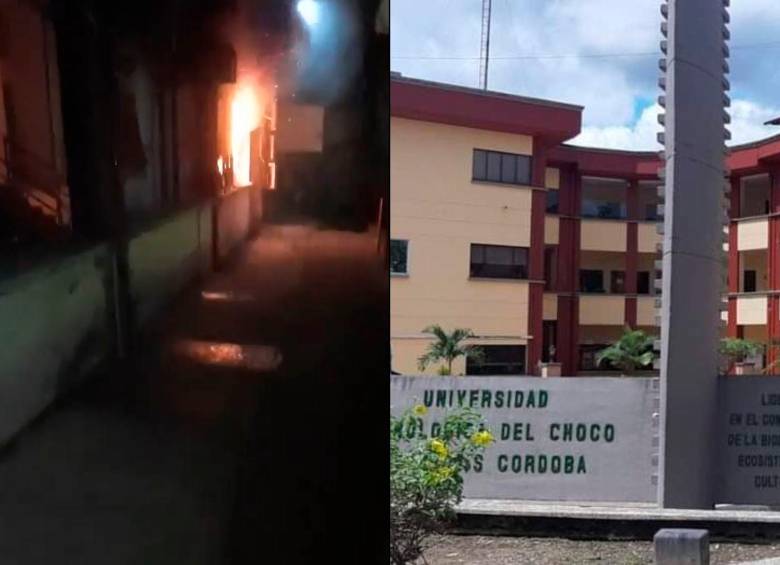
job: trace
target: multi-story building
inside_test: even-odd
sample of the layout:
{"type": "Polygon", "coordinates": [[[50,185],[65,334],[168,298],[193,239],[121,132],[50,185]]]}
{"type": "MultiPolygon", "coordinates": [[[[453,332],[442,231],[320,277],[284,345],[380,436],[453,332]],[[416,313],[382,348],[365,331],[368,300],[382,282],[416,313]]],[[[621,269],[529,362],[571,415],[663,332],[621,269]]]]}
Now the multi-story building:
{"type": "MultiPolygon", "coordinates": [[[[540,361],[560,361],[564,376],[599,371],[594,354],[620,336],[626,325],[655,335],[655,270],[659,244],[657,199],[659,162],[657,153],[585,148],[564,144],[580,132],[582,107],[418,80],[393,75],[391,85],[391,339],[393,370],[404,373],[418,372],[417,361],[433,338],[422,330],[432,324],[471,329],[484,353],[483,361],[463,360],[452,371],[467,374],[538,374],[540,361]]],[[[780,136],[732,148],[728,161],[733,186],[728,242],[728,312],[724,312],[724,335],[745,337],[768,345],[759,362],[770,366],[777,356],[773,345],[780,340],[780,136]]]]}

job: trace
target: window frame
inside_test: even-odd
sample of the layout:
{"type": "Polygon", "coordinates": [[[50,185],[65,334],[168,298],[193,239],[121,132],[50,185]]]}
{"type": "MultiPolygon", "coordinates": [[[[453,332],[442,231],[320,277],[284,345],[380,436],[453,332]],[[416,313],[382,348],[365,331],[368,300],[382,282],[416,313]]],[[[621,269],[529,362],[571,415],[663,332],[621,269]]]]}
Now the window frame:
{"type": "Polygon", "coordinates": [[[584,293],[601,294],[605,294],[606,290],[604,284],[604,271],[599,269],[579,269],[579,292],[584,293]],[[601,290],[585,290],[583,282],[583,273],[599,273],[601,277],[601,290]]]}
{"type": "Polygon", "coordinates": [[[408,277],[410,273],[410,240],[406,239],[396,238],[391,238],[390,241],[389,257],[390,261],[389,267],[390,275],[397,277],[408,277]],[[393,270],[392,255],[392,248],[393,242],[404,242],[406,245],[406,258],[405,264],[406,270],[403,272],[393,270]]]}
{"type": "Polygon", "coordinates": [[[743,292],[750,293],[757,292],[758,282],[757,271],[754,269],[745,269],[743,272],[743,292]],[[748,290],[748,286],[749,274],[752,279],[752,290],[748,290]]]}
{"type": "Polygon", "coordinates": [[[474,279],[517,280],[521,281],[529,279],[530,247],[477,243],[470,243],[469,248],[469,278],[474,279]],[[505,276],[476,273],[473,266],[474,264],[475,247],[481,247],[483,255],[482,263],[476,263],[483,265],[490,265],[501,266],[497,264],[486,262],[486,254],[487,248],[504,248],[512,250],[513,258],[513,262],[515,258],[515,253],[519,251],[524,255],[525,260],[523,265],[513,263],[507,266],[514,268],[515,267],[522,267],[523,269],[521,276],[505,276]]]}
{"type": "Polygon", "coordinates": [[[501,363],[497,362],[493,363],[474,363],[467,355],[466,360],[465,375],[470,376],[524,376],[528,374],[528,348],[527,344],[481,344],[476,346],[483,349],[484,353],[486,349],[493,348],[520,348],[522,354],[521,363],[501,363]],[[474,372],[474,368],[479,367],[492,366],[507,367],[511,367],[520,365],[520,372],[474,372]]]}
{"type": "Polygon", "coordinates": [[[533,157],[529,155],[486,149],[477,147],[472,149],[472,173],[471,178],[472,182],[498,184],[512,186],[532,186],[533,168],[533,157]],[[514,171],[513,180],[503,180],[504,174],[504,164],[505,158],[510,158],[514,159],[514,171]],[[498,179],[490,178],[490,169],[489,164],[491,154],[498,157],[498,179]],[[484,154],[484,177],[481,178],[476,175],[477,171],[476,162],[477,151],[484,154]],[[521,161],[528,163],[527,174],[527,179],[518,180],[518,165],[521,161]]]}

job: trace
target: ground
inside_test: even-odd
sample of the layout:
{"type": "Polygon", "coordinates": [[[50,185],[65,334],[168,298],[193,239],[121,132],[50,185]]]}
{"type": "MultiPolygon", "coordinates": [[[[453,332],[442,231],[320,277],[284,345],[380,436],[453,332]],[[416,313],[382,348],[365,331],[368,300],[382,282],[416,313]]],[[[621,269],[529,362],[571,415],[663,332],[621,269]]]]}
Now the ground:
{"type": "MultiPolygon", "coordinates": [[[[432,547],[426,552],[427,565],[515,565],[522,564],[545,565],[562,565],[596,563],[608,565],[653,565],[653,542],[639,541],[596,541],[570,540],[563,538],[544,538],[469,536],[442,536],[434,538],[432,547]]],[[[763,544],[711,543],[711,565],[721,565],[741,563],[747,561],[780,557],[780,543],[763,544]]]]}
{"type": "Polygon", "coordinates": [[[296,226],[267,226],[224,271],[187,290],[142,337],[132,358],[110,363],[84,387],[67,396],[0,453],[0,560],[5,565],[136,565],[199,565],[332,562],[378,562],[387,548],[382,536],[388,498],[378,489],[367,502],[366,492],[381,485],[380,475],[365,472],[365,461],[380,469],[387,443],[379,440],[387,418],[374,408],[386,402],[387,388],[363,385],[367,378],[387,377],[387,269],[376,250],[376,235],[296,226]],[[367,511],[356,520],[358,507],[367,511]]]}

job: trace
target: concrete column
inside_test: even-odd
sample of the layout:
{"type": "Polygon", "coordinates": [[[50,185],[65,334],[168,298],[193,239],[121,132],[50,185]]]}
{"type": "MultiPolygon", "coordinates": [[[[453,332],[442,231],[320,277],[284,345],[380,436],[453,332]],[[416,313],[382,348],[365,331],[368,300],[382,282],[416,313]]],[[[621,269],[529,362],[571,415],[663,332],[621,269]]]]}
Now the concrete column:
{"type": "Polygon", "coordinates": [[[727,100],[725,23],[727,15],[724,3],[710,0],[671,0],[662,7],[662,33],[665,37],[661,49],[668,56],[659,63],[663,73],[659,83],[665,93],[660,102],[667,112],[658,119],[666,128],[659,138],[664,147],[664,221],[660,228],[663,234],[660,318],[661,324],[660,355],[661,393],[658,501],[664,508],[712,508],[714,501],[714,449],[717,402],[718,343],[720,336],[720,302],[725,283],[723,256],[725,123],[724,106],[727,100]]]}
{"type": "Polygon", "coordinates": [[[637,306],[638,248],[638,233],[639,207],[638,180],[631,180],[627,189],[627,208],[628,216],[625,267],[625,292],[627,296],[625,300],[625,324],[632,328],[637,326],[637,306]]]}
{"type": "MultiPolygon", "coordinates": [[[[741,215],[740,206],[740,179],[734,176],[730,182],[731,186],[730,203],[729,241],[728,258],[728,289],[729,293],[739,293],[740,275],[738,241],[738,223],[733,220],[741,215]]],[[[734,296],[728,298],[728,318],[727,335],[734,338],[738,337],[739,330],[737,320],[737,298],[734,296]]]]}
{"type": "MultiPolygon", "coordinates": [[[[531,337],[528,344],[528,374],[538,375],[540,370],[539,364],[541,360],[543,337],[543,296],[545,283],[544,278],[544,231],[546,204],[546,192],[542,190],[533,190],[531,208],[531,226],[529,260],[529,278],[528,333],[531,337]]],[[[546,152],[540,141],[535,139],[534,144],[532,163],[532,186],[543,189],[545,185],[546,157],[546,152]]]]}
{"type": "Polygon", "coordinates": [[[577,292],[578,288],[579,267],[580,229],[579,211],[580,207],[580,192],[579,173],[576,167],[561,168],[559,196],[559,235],[557,279],[558,302],[557,306],[558,326],[556,350],[558,359],[561,363],[561,372],[563,376],[574,376],[578,368],[578,319],[579,305],[577,292]]]}

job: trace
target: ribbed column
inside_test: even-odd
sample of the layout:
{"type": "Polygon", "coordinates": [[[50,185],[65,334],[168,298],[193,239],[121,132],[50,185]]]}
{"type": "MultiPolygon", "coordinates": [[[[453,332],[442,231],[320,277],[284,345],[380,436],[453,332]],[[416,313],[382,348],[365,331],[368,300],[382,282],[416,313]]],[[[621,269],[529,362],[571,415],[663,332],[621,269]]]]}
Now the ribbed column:
{"type": "Polygon", "coordinates": [[[659,101],[666,112],[658,117],[665,130],[658,138],[665,149],[661,156],[664,163],[661,210],[666,213],[659,227],[663,236],[661,268],[660,333],[660,406],[658,492],[660,506],[670,508],[713,508],[713,465],[717,400],[718,346],[720,335],[720,303],[725,290],[726,258],[723,249],[728,201],[723,195],[731,188],[724,178],[725,141],[731,136],[725,126],[730,120],[723,107],[729,105],[727,80],[728,0],[671,0],[660,8],[663,16],[661,49],[667,55],[658,62],[663,74],[658,84],[665,93],[659,101]]]}

